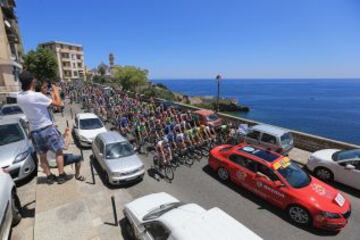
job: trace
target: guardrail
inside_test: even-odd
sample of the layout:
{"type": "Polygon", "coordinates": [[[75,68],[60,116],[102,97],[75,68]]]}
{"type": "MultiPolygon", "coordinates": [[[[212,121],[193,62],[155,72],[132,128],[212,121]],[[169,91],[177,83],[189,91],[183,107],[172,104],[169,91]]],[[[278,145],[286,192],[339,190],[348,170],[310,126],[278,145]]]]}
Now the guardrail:
{"type": "MultiPolygon", "coordinates": [[[[294,143],[297,148],[312,152],[319,150],[328,148],[343,149],[349,149],[360,148],[360,146],[355,144],[334,140],[327,138],[319,136],[301,132],[290,129],[288,130],[293,134],[294,138],[294,143]]],[[[258,124],[264,124],[264,123],[256,121],[230,115],[222,113],[218,113],[219,116],[224,119],[238,124],[242,123],[243,124],[247,124],[251,126],[258,124]]],[[[185,108],[191,110],[198,110],[202,108],[200,108],[185,104],[177,102],[171,102],[180,107],[185,108]]],[[[167,101],[167,100],[156,98],[156,100],[161,101],[167,101]]]]}

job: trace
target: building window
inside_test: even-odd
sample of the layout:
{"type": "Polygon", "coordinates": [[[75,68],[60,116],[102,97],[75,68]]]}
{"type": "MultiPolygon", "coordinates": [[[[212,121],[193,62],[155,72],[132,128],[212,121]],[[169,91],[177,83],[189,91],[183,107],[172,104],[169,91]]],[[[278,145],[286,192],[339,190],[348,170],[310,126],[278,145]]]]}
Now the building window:
{"type": "Polygon", "coordinates": [[[71,58],[74,59],[75,59],[75,54],[71,54],[71,58]]]}
{"type": "Polygon", "coordinates": [[[72,50],[73,49],[72,46],[69,46],[69,49],[72,50]]]}
{"type": "Polygon", "coordinates": [[[74,71],[73,74],[76,78],[78,76],[78,72],[76,71],[74,71]]]}
{"type": "Polygon", "coordinates": [[[77,54],[77,59],[80,60],[81,60],[81,55],[79,54],[77,54]]]}
{"type": "Polygon", "coordinates": [[[76,68],[76,64],[74,62],[73,64],[72,62],[73,68],[76,68]]]}
{"type": "Polygon", "coordinates": [[[77,66],[78,68],[82,68],[82,63],[78,63],[77,66]]]}

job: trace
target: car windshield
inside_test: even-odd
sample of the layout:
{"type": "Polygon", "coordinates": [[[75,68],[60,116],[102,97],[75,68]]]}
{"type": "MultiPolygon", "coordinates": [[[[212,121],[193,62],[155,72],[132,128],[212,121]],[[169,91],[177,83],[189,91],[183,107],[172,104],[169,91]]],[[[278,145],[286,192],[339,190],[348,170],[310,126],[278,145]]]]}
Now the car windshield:
{"type": "Polygon", "coordinates": [[[151,211],[143,217],[143,221],[146,221],[155,219],[159,217],[173,209],[177,208],[183,205],[185,205],[185,203],[181,202],[174,202],[172,203],[164,204],[157,208],[151,211]]]}
{"type": "Polygon", "coordinates": [[[297,188],[302,188],[310,184],[311,180],[310,176],[295,163],[291,162],[287,167],[283,168],[279,168],[278,171],[287,181],[292,187],[297,188]]]}
{"type": "Polygon", "coordinates": [[[3,115],[8,115],[19,114],[23,113],[22,109],[18,106],[7,106],[9,107],[4,107],[1,111],[3,115]]]}
{"type": "Polygon", "coordinates": [[[0,125],[0,136],[2,136],[0,139],[0,146],[23,140],[24,138],[24,134],[19,125],[20,124],[8,124],[6,125],[0,125]]]}
{"type": "Polygon", "coordinates": [[[216,114],[212,114],[208,116],[207,115],[207,120],[210,121],[215,121],[219,118],[218,117],[216,114]]]}
{"type": "Polygon", "coordinates": [[[281,142],[283,146],[288,146],[292,144],[293,143],[293,139],[292,134],[288,133],[287,133],[281,136],[281,142]]]}
{"type": "Polygon", "coordinates": [[[103,126],[102,122],[97,118],[92,118],[90,119],[81,119],[80,122],[80,129],[86,129],[84,130],[95,129],[102,128],[103,126]]]}
{"type": "Polygon", "coordinates": [[[337,161],[351,159],[360,159],[360,149],[355,149],[353,150],[349,150],[339,151],[333,154],[333,157],[332,157],[334,161],[337,161]]]}
{"type": "Polygon", "coordinates": [[[107,145],[106,148],[106,159],[113,159],[125,157],[130,156],[134,154],[133,146],[128,142],[119,142],[117,143],[112,143],[107,145]]]}

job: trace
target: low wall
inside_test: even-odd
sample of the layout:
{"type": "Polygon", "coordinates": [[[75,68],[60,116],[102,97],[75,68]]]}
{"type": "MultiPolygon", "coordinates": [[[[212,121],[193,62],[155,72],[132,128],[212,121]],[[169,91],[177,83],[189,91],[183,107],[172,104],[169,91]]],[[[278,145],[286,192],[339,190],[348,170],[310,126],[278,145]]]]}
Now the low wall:
{"type": "MultiPolygon", "coordinates": [[[[294,143],[297,148],[312,152],[319,150],[328,148],[343,149],[349,149],[360,148],[360,146],[353,144],[334,140],[322,137],[293,130],[289,129],[289,131],[293,134],[294,138],[294,143]]],[[[247,124],[251,126],[258,124],[263,124],[263,123],[251,120],[222,113],[217,114],[224,119],[238,124],[241,123],[247,124]]],[[[173,103],[183,108],[191,110],[196,110],[200,109],[200,108],[180,103],[174,102],[173,103]]],[[[156,99],[162,101],[167,101],[162,99],[156,99]]]]}

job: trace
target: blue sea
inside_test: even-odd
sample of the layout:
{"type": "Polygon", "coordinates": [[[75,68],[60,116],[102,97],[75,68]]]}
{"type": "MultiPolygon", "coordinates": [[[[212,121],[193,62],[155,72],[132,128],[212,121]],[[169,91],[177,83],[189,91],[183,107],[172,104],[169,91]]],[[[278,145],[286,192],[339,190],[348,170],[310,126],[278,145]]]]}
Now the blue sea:
{"type": "MultiPolygon", "coordinates": [[[[242,79],[221,80],[220,93],[221,97],[229,97],[238,99],[239,103],[251,107],[250,113],[238,113],[239,116],[300,131],[322,136],[351,143],[360,144],[360,80],[354,79],[301,79],[277,80],[273,79],[269,80],[253,79],[246,80],[242,79]]],[[[178,79],[174,80],[151,80],[156,83],[162,83],[172,90],[178,92],[191,96],[205,96],[216,95],[217,89],[216,81],[208,79],[191,79],[182,80],[178,79]]]]}

